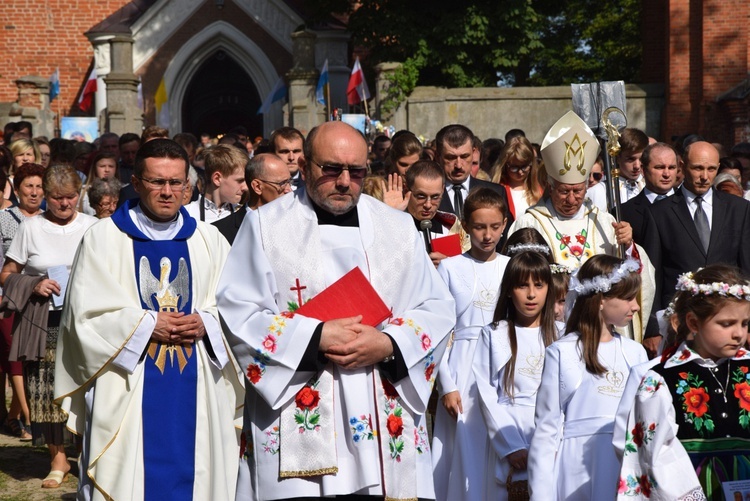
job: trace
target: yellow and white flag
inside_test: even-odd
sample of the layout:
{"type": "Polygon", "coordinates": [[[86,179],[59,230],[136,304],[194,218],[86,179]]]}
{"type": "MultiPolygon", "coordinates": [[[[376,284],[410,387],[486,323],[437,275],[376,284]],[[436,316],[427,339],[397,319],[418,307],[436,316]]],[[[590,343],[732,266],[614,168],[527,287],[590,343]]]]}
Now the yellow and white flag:
{"type": "Polygon", "coordinates": [[[169,129],[170,125],[170,117],[168,99],[167,91],[164,76],[159,85],[155,94],[154,99],[156,114],[156,124],[161,127],[169,129]]]}

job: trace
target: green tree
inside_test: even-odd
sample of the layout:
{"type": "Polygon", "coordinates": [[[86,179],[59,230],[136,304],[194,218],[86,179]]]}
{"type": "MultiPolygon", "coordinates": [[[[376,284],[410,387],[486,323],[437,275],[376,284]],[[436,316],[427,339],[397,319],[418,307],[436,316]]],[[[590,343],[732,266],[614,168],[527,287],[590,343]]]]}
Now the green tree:
{"type": "Polygon", "coordinates": [[[641,55],[639,25],[641,0],[465,0],[359,0],[318,0],[308,15],[312,23],[322,22],[334,12],[346,18],[354,45],[365,48],[369,52],[364,71],[380,62],[389,61],[403,62],[403,67],[390,78],[391,104],[401,101],[419,84],[449,87],[480,87],[495,86],[499,80],[508,85],[559,85],[574,82],[622,79],[632,81],[637,78],[641,55]]]}
{"type": "Polygon", "coordinates": [[[535,0],[535,9],[546,19],[545,26],[540,37],[543,47],[536,55],[529,79],[529,85],[557,85],[582,82],[613,80],[638,81],[641,59],[640,27],[641,11],[641,0],[570,0],[566,2],[547,0],[535,0]]]}

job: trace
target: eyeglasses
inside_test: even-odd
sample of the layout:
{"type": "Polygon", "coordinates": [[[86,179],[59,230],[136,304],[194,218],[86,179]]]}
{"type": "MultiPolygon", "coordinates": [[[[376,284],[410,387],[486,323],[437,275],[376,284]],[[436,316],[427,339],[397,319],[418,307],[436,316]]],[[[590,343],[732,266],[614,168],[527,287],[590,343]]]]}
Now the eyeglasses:
{"type": "Polygon", "coordinates": [[[347,171],[351,179],[362,180],[367,174],[367,167],[357,166],[331,165],[324,165],[311,160],[312,163],[320,167],[324,176],[329,177],[339,177],[343,171],[347,171]]]}
{"type": "Polygon", "coordinates": [[[152,189],[161,190],[168,185],[172,191],[176,192],[180,192],[184,190],[187,185],[187,181],[175,179],[149,179],[142,177],[137,177],[142,181],[150,185],[152,189]]]}
{"type": "Polygon", "coordinates": [[[292,181],[291,178],[285,180],[280,182],[270,181],[265,180],[258,178],[259,181],[269,184],[274,186],[279,193],[283,193],[286,190],[287,186],[291,186],[292,181]]]}
{"type": "Polygon", "coordinates": [[[441,200],[442,194],[433,195],[429,195],[422,193],[412,193],[413,198],[420,203],[426,202],[428,198],[432,202],[437,204],[441,200]]]}
{"type": "Polygon", "coordinates": [[[116,207],[119,200],[115,199],[108,202],[101,201],[97,204],[96,204],[99,208],[103,209],[116,207]]]}
{"type": "Polygon", "coordinates": [[[591,173],[591,177],[596,181],[601,181],[601,180],[603,177],[603,173],[597,172],[593,172],[595,173],[591,173]]]}
{"type": "Polygon", "coordinates": [[[508,168],[510,172],[515,173],[525,171],[531,168],[531,164],[527,164],[523,166],[509,165],[508,164],[508,168]]]}

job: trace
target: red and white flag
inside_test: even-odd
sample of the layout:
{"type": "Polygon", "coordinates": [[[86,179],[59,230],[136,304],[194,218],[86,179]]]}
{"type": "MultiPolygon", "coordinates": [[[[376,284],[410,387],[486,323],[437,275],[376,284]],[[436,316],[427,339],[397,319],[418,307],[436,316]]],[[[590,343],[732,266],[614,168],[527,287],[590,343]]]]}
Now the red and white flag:
{"type": "Polygon", "coordinates": [[[370,94],[358,57],[357,57],[350,76],[347,89],[347,100],[349,105],[354,105],[370,98],[370,94]]]}
{"type": "Polygon", "coordinates": [[[79,108],[83,111],[86,112],[90,110],[94,100],[94,96],[97,90],[97,77],[96,68],[92,67],[79,98],[78,103],[79,108]]]}

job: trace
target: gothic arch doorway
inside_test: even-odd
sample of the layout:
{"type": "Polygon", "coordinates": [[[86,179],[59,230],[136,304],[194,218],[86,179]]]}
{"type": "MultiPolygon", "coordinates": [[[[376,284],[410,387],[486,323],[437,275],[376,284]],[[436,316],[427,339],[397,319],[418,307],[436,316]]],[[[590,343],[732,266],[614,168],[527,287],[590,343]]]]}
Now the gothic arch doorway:
{"type": "Polygon", "coordinates": [[[203,62],[191,79],[182,102],[182,130],[198,136],[205,132],[213,136],[224,133],[237,126],[245,126],[251,139],[262,134],[264,130],[263,117],[255,114],[262,103],[257,88],[248,74],[225,50],[219,49],[203,62]]]}

